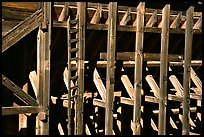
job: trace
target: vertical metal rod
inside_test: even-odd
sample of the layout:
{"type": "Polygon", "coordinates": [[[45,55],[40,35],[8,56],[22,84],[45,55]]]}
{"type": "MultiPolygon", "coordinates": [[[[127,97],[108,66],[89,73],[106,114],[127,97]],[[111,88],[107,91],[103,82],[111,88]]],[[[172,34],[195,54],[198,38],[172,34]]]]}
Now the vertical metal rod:
{"type": "Polygon", "coordinates": [[[137,10],[136,35],[135,53],[135,63],[134,80],[134,93],[133,95],[134,99],[133,116],[133,135],[140,135],[141,129],[140,121],[141,115],[141,98],[142,80],[142,73],[143,55],[143,48],[144,30],[144,20],[145,4],[146,3],[142,2],[138,4],[137,10]]]}
{"type": "Polygon", "coordinates": [[[70,55],[71,51],[70,53],[71,46],[70,39],[71,39],[70,30],[70,22],[69,24],[70,20],[70,15],[67,21],[67,44],[68,48],[67,46],[68,54],[68,59],[67,64],[68,70],[67,68],[68,72],[67,70],[68,76],[67,74],[68,79],[67,84],[68,84],[67,88],[68,86],[68,108],[67,112],[68,118],[68,123],[67,127],[68,131],[68,135],[71,135],[71,91],[70,89],[71,83],[70,79],[71,75],[70,71],[71,67],[71,59],[70,61],[71,57],[71,53],[70,55]]]}
{"type": "Polygon", "coordinates": [[[193,17],[194,7],[192,6],[187,10],[186,15],[186,22],[185,39],[184,64],[184,68],[183,85],[184,89],[183,96],[183,116],[182,135],[189,135],[190,129],[189,121],[190,113],[190,78],[191,62],[192,50],[193,32],[193,17]]]}
{"type": "Polygon", "coordinates": [[[108,26],[108,36],[107,55],[107,60],[106,79],[106,91],[107,89],[106,96],[106,100],[105,117],[105,135],[112,135],[113,129],[113,96],[114,92],[115,74],[115,63],[114,65],[115,57],[116,39],[116,32],[117,14],[117,2],[110,2],[109,4],[109,8],[108,19],[109,17],[108,26]]]}
{"type": "Polygon", "coordinates": [[[86,15],[86,2],[77,2],[77,12],[79,20],[79,24],[78,22],[79,28],[78,37],[79,41],[77,44],[77,48],[79,49],[78,54],[78,64],[77,62],[78,68],[78,91],[77,95],[78,95],[76,103],[76,135],[83,135],[83,110],[83,103],[84,85],[84,71],[85,49],[85,39],[86,15]]]}
{"type": "Polygon", "coordinates": [[[167,97],[167,82],[168,76],[167,78],[168,68],[168,54],[169,36],[169,29],[170,11],[170,5],[167,5],[163,8],[162,13],[162,21],[161,44],[161,49],[160,62],[161,60],[160,69],[160,90],[159,107],[159,118],[158,123],[159,129],[158,134],[161,135],[165,135],[166,133],[166,115],[167,97]]]}

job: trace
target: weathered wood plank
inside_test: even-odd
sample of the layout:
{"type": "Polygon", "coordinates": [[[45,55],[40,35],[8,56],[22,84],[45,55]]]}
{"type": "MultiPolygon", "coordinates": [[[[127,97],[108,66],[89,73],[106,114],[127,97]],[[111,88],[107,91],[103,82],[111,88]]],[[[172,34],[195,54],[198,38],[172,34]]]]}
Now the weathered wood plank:
{"type": "MultiPolygon", "coordinates": [[[[108,30],[108,25],[106,24],[95,24],[87,23],[87,29],[92,30],[108,30]]],[[[136,32],[136,26],[128,25],[123,26],[121,25],[117,25],[117,31],[134,32],[136,32]]],[[[153,27],[145,27],[144,30],[144,32],[155,33],[161,33],[161,28],[153,27]]],[[[179,28],[170,28],[169,31],[169,33],[176,34],[183,34],[185,33],[185,29],[179,28]]],[[[61,22],[53,21],[53,27],[67,28],[66,27],[66,22],[61,22]]],[[[202,29],[194,29],[193,32],[193,34],[202,34],[202,29]]]]}
{"type": "Polygon", "coordinates": [[[190,105],[189,107],[190,101],[190,85],[189,87],[190,79],[190,70],[191,64],[190,64],[192,53],[193,35],[193,26],[194,22],[193,21],[193,17],[194,7],[192,6],[187,10],[186,15],[186,22],[185,39],[184,57],[184,68],[183,85],[184,90],[183,95],[183,100],[182,104],[183,108],[183,118],[182,131],[182,135],[189,135],[190,129],[189,120],[190,116],[190,105]]]}
{"type": "Polygon", "coordinates": [[[35,106],[21,106],[19,107],[2,107],[2,115],[12,115],[16,114],[31,113],[38,113],[42,111],[43,109],[41,107],[35,106]]]}
{"type": "Polygon", "coordinates": [[[169,30],[170,6],[168,3],[163,9],[162,12],[162,21],[161,44],[161,51],[160,62],[161,60],[160,69],[160,86],[159,103],[159,112],[160,110],[159,117],[159,121],[158,125],[159,129],[158,135],[165,135],[166,133],[166,115],[167,97],[167,83],[168,77],[167,79],[168,71],[168,60],[169,62],[168,55],[169,37],[169,30]]]}
{"type": "Polygon", "coordinates": [[[113,133],[113,99],[114,93],[115,75],[115,63],[114,65],[115,59],[116,41],[116,35],[117,25],[116,27],[117,21],[117,2],[111,2],[109,3],[108,22],[108,30],[107,53],[108,57],[107,59],[106,78],[106,99],[105,118],[105,135],[112,135],[113,133]]]}
{"type": "Polygon", "coordinates": [[[66,1],[62,10],[58,19],[58,21],[63,21],[68,17],[69,11],[68,3],[66,1]]]}
{"type": "Polygon", "coordinates": [[[99,4],[97,9],[94,14],[90,22],[92,24],[98,24],[100,21],[102,17],[102,6],[99,4]]]}
{"type": "Polygon", "coordinates": [[[9,90],[10,88],[10,91],[14,93],[17,97],[21,97],[19,98],[26,102],[30,105],[34,106],[38,106],[38,104],[35,99],[33,99],[30,95],[26,94],[23,90],[14,83],[12,81],[2,74],[2,84],[5,85],[9,90]]]}
{"type": "Polygon", "coordinates": [[[131,10],[132,9],[128,8],[125,14],[119,24],[122,25],[126,25],[131,19],[131,10]]]}
{"type": "Polygon", "coordinates": [[[135,126],[133,128],[133,135],[140,135],[141,133],[141,120],[140,122],[141,116],[141,100],[142,82],[142,76],[143,58],[143,49],[144,31],[144,20],[145,8],[145,4],[144,2],[140,2],[137,8],[137,14],[136,31],[136,35],[135,50],[135,54],[134,58],[136,63],[135,62],[134,75],[134,92],[133,96],[134,100],[133,113],[133,122],[135,126]]]}
{"type": "Polygon", "coordinates": [[[145,78],[151,88],[153,92],[155,97],[159,98],[160,96],[160,89],[155,81],[156,80],[154,80],[152,75],[147,75],[145,78]]]}
{"type": "Polygon", "coordinates": [[[42,11],[41,9],[37,11],[29,17],[24,20],[24,21],[19,24],[8,33],[2,38],[2,53],[8,49],[16,43],[21,39],[31,32],[32,31],[39,26],[39,22],[41,19],[42,15],[42,11]]]}
{"type": "Polygon", "coordinates": [[[38,97],[39,93],[38,94],[39,90],[38,86],[39,86],[38,82],[38,78],[36,72],[37,71],[31,71],[29,75],[29,78],[35,94],[35,96],[37,99],[38,101],[38,97]]]}
{"type": "MultiPolygon", "coordinates": [[[[202,94],[202,83],[198,76],[196,74],[192,67],[191,67],[190,76],[195,85],[197,86],[198,90],[195,90],[196,94],[202,94]]],[[[190,65],[192,66],[192,64],[190,65]]]]}
{"type": "Polygon", "coordinates": [[[155,10],[152,14],[152,15],[146,24],[146,27],[153,27],[157,21],[157,10],[155,10]]]}
{"type": "MultiPolygon", "coordinates": [[[[135,60],[135,52],[117,52],[116,56],[116,60],[135,60]]],[[[146,61],[160,61],[160,54],[158,53],[143,53],[143,60],[146,61]]],[[[182,55],[174,54],[168,54],[168,61],[180,61],[184,58],[183,57],[182,55]]],[[[107,53],[100,53],[100,59],[107,60],[107,53]]]]}
{"type": "Polygon", "coordinates": [[[181,18],[182,12],[180,12],[172,23],[170,27],[171,28],[178,28],[181,23],[181,18]]]}

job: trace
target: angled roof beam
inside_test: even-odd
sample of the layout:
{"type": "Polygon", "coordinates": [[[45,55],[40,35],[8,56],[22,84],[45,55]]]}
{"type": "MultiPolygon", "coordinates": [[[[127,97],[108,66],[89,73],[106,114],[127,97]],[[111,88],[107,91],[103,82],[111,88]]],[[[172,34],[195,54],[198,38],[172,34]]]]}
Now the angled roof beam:
{"type": "Polygon", "coordinates": [[[125,14],[120,22],[120,25],[126,25],[131,19],[131,10],[132,9],[128,8],[125,14]]]}
{"type": "Polygon", "coordinates": [[[154,26],[154,25],[157,21],[157,10],[155,10],[152,14],[152,15],[146,24],[146,27],[150,27],[154,26]]]}
{"type": "Polygon", "coordinates": [[[26,102],[30,105],[34,106],[38,106],[38,104],[36,100],[31,97],[31,96],[26,93],[19,87],[9,79],[5,76],[2,74],[2,84],[4,85],[9,89],[18,97],[21,97],[19,98],[26,102]]]}
{"type": "Polygon", "coordinates": [[[32,31],[39,26],[39,22],[42,16],[42,9],[40,9],[37,11],[29,17],[25,19],[25,20],[15,27],[8,33],[2,38],[2,53],[8,49],[24,37],[32,31]]]}
{"type": "Polygon", "coordinates": [[[170,27],[171,28],[178,28],[181,23],[181,18],[182,12],[180,12],[176,17],[174,21],[172,23],[170,27]]]}

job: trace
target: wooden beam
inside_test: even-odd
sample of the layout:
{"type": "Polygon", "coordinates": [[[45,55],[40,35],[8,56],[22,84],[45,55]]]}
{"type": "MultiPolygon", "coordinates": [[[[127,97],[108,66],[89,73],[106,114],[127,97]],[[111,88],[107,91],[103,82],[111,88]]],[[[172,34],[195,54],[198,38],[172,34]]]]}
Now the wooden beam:
{"type": "Polygon", "coordinates": [[[84,108],[83,107],[84,102],[83,104],[84,84],[84,71],[85,61],[84,63],[85,57],[85,33],[86,27],[85,29],[86,23],[86,7],[87,3],[85,2],[77,2],[77,14],[79,18],[78,28],[79,26],[78,38],[79,40],[77,44],[77,48],[80,50],[76,53],[78,53],[78,71],[77,69],[78,77],[78,87],[77,94],[78,96],[76,102],[76,125],[75,134],[78,135],[83,135],[83,129],[84,131],[83,124],[83,112],[84,108]]]}
{"type": "Polygon", "coordinates": [[[25,19],[25,20],[15,27],[8,33],[2,38],[2,53],[8,49],[24,37],[32,31],[39,26],[39,21],[41,20],[42,16],[42,10],[40,9],[38,10],[33,14],[29,17],[25,19]]]}
{"type": "Polygon", "coordinates": [[[19,107],[2,107],[2,115],[12,115],[17,114],[32,113],[38,113],[42,111],[43,109],[41,107],[35,106],[21,106],[19,107]]]}
{"type": "Polygon", "coordinates": [[[166,115],[167,97],[167,86],[168,64],[168,60],[169,62],[168,55],[169,37],[169,27],[170,9],[170,5],[167,4],[163,9],[162,12],[162,24],[161,41],[161,51],[160,62],[161,60],[160,69],[160,88],[159,105],[159,112],[160,110],[159,116],[159,120],[158,124],[159,130],[158,135],[165,135],[166,133],[166,115]]]}
{"type": "Polygon", "coordinates": [[[140,2],[137,8],[137,18],[136,31],[136,35],[135,52],[135,57],[134,55],[135,60],[136,64],[135,62],[134,77],[134,92],[133,96],[134,100],[133,113],[133,122],[135,126],[133,128],[133,135],[140,135],[141,133],[141,120],[140,122],[141,116],[141,100],[142,82],[142,76],[143,58],[143,49],[144,31],[144,20],[145,8],[145,4],[144,2],[140,2]]]}
{"type": "Polygon", "coordinates": [[[29,105],[34,106],[38,106],[38,104],[35,99],[33,99],[30,95],[26,93],[19,87],[9,79],[5,76],[2,74],[2,84],[8,88],[9,89],[11,89],[9,90],[15,94],[13,95],[15,95],[21,99],[29,104],[29,105]]]}
{"type": "Polygon", "coordinates": [[[176,90],[177,91],[176,94],[177,96],[182,97],[183,97],[183,87],[182,86],[175,75],[171,75],[169,78],[169,79],[176,90]]]}
{"type": "Polygon", "coordinates": [[[160,89],[155,81],[156,80],[154,80],[152,75],[147,75],[145,78],[151,88],[153,92],[155,97],[158,98],[160,97],[160,89]]]}
{"type": "MultiPolygon", "coordinates": [[[[135,52],[117,52],[116,56],[116,60],[135,60],[135,52]]],[[[146,61],[160,61],[160,54],[158,53],[143,53],[143,60],[146,61]]],[[[174,54],[168,54],[168,61],[180,61],[184,58],[183,57],[182,55],[174,54]]],[[[100,53],[100,59],[107,60],[107,53],[100,53]]]]}
{"type": "Polygon", "coordinates": [[[101,79],[99,74],[98,73],[97,69],[96,68],[94,69],[93,80],[98,91],[103,101],[104,100],[105,102],[106,98],[106,89],[101,79]]]}
{"type": "Polygon", "coordinates": [[[51,16],[52,10],[51,12],[52,6],[51,2],[44,2],[43,5],[43,18],[41,24],[41,26],[38,32],[38,36],[37,57],[37,72],[39,83],[39,103],[42,108],[43,106],[43,112],[42,112],[44,115],[43,119],[40,118],[43,124],[42,125],[42,133],[39,133],[43,135],[48,135],[49,133],[49,119],[50,99],[50,53],[51,37],[51,33],[52,21],[51,16]]]}
{"type": "MultiPolygon", "coordinates": [[[[87,23],[87,29],[92,30],[108,30],[108,24],[95,24],[87,23]]],[[[136,32],[136,26],[128,25],[123,26],[121,25],[117,25],[117,31],[134,32],[136,32]]],[[[145,27],[144,30],[144,32],[155,33],[161,33],[161,28],[153,27],[145,27]]],[[[170,28],[169,31],[169,33],[174,34],[183,34],[185,33],[185,29],[179,28],[173,29],[175,28],[170,28]]],[[[53,23],[53,27],[67,28],[66,27],[66,22],[60,22],[54,21],[53,23]]],[[[202,29],[194,29],[193,32],[193,34],[202,34],[202,29]]]]}
{"type": "Polygon", "coordinates": [[[116,40],[117,20],[117,2],[111,2],[109,3],[108,22],[108,32],[107,53],[108,57],[107,59],[106,78],[106,91],[107,89],[106,96],[106,100],[105,117],[105,135],[112,135],[113,133],[113,100],[114,92],[115,74],[115,63],[114,65],[115,59],[116,40]]]}
{"type": "Polygon", "coordinates": [[[201,15],[197,22],[194,24],[193,29],[201,29],[202,27],[202,13],[201,15]]]}
{"type": "Polygon", "coordinates": [[[127,75],[122,75],[121,78],[121,80],[123,84],[125,87],[125,88],[129,95],[131,99],[133,99],[133,95],[134,89],[127,75]]]}
{"type": "Polygon", "coordinates": [[[58,21],[62,21],[66,20],[67,16],[68,18],[69,10],[69,6],[68,2],[65,2],[64,6],[62,10],[58,19],[58,21]]]}
{"type": "Polygon", "coordinates": [[[196,90],[196,94],[201,94],[202,96],[202,82],[201,81],[191,66],[190,75],[190,76],[195,85],[197,86],[198,90],[196,90]]]}
{"type": "Polygon", "coordinates": [[[39,86],[38,81],[38,77],[36,73],[36,71],[31,71],[29,75],[29,78],[34,91],[36,99],[38,100],[38,96],[40,94],[38,93],[39,91],[38,84],[39,86]]]}
{"type": "Polygon", "coordinates": [[[105,101],[102,101],[104,100],[94,98],[93,101],[93,105],[95,106],[99,106],[105,108],[106,106],[105,105],[105,101]]]}
{"type": "Polygon", "coordinates": [[[174,21],[172,23],[170,27],[171,28],[178,28],[181,23],[181,18],[182,12],[180,12],[176,17],[174,21]]]}
{"type": "Polygon", "coordinates": [[[182,131],[182,135],[189,135],[190,130],[189,121],[190,109],[189,103],[190,105],[190,73],[191,65],[190,63],[192,54],[193,32],[192,34],[193,28],[193,17],[194,7],[192,6],[187,10],[186,15],[186,24],[185,37],[185,41],[184,58],[184,69],[183,86],[184,90],[182,106],[183,106],[183,118],[182,131]]]}
{"type": "MultiPolygon", "coordinates": [[[[171,61],[173,62],[169,62],[169,67],[173,67],[182,66],[184,65],[184,61],[171,61]]],[[[161,62],[159,61],[147,61],[147,67],[159,67],[161,62]]],[[[134,67],[135,63],[135,61],[123,61],[123,67],[134,67]]],[[[191,66],[202,66],[202,60],[191,60],[191,66]]],[[[97,67],[105,67],[106,63],[106,61],[97,61],[97,67]]]]}
{"type": "Polygon", "coordinates": [[[96,9],[95,13],[92,18],[90,22],[92,24],[98,24],[100,21],[102,17],[102,6],[103,5],[99,4],[97,10],[96,9]]]}
{"type": "Polygon", "coordinates": [[[128,8],[122,19],[119,24],[122,25],[126,25],[131,19],[131,10],[132,9],[128,8]]]}
{"type": "Polygon", "coordinates": [[[146,27],[153,27],[157,21],[157,10],[155,10],[152,14],[152,15],[146,24],[146,27]]]}

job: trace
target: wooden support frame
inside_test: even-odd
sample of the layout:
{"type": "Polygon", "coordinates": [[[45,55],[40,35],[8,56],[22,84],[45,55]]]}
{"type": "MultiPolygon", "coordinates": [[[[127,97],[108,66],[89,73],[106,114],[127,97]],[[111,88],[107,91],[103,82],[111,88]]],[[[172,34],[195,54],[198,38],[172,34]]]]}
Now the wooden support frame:
{"type": "Polygon", "coordinates": [[[108,57],[107,58],[106,79],[106,98],[105,119],[105,135],[112,135],[113,131],[113,96],[114,90],[115,76],[115,72],[114,68],[115,64],[114,65],[115,58],[116,40],[116,33],[117,27],[116,29],[117,19],[117,2],[111,2],[109,3],[108,22],[108,32],[107,53],[108,57]]]}
{"type": "Polygon", "coordinates": [[[187,10],[186,15],[186,24],[185,37],[185,41],[184,58],[184,73],[183,80],[184,78],[183,85],[184,90],[183,99],[183,118],[182,131],[182,135],[189,135],[190,129],[189,123],[190,105],[189,107],[190,101],[190,74],[191,64],[190,64],[192,53],[192,48],[193,32],[192,34],[193,28],[193,17],[194,7],[192,6],[187,10]]]}
{"type": "Polygon", "coordinates": [[[31,97],[31,96],[26,93],[19,87],[9,79],[5,76],[2,74],[2,84],[4,85],[9,89],[18,97],[27,103],[28,103],[28,105],[34,106],[38,106],[38,104],[36,100],[31,97]]]}
{"type": "Polygon", "coordinates": [[[119,24],[122,25],[126,25],[131,19],[131,10],[132,9],[128,8],[125,14],[119,24]]]}
{"type": "Polygon", "coordinates": [[[14,28],[2,38],[2,53],[8,49],[24,37],[39,26],[39,23],[42,18],[42,9],[40,9],[37,11],[14,28]]]}
{"type": "Polygon", "coordinates": [[[201,29],[202,25],[202,13],[201,15],[197,22],[194,24],[193,29],[201,29]]]}
{"type": "Polygon", "coordinates": [[[146,24],[146,27],[153,27],[157,21],[157,10],[155,10],[152,14],[152,15],[146,24]]]}
{"type": "Polygon", "coordinates": [[[142,81],[142,76],[143,52],[142,54],[143,48],[144,30],[144,20],[145,8],[145,4],[144,2],[140,2],[137,8],[137,17],[136,32],[136,36],[135,53],[135,61],[134,78],[134,95],[133,93],[134,99],[133,116],[133,122],[132,120],[133,125],[134,125],[132,129],[133,129],[133,135],[140,135],[141,133],[141,120],[140,122],[141,116],[141,99],[142,81]]]}
{"type": "MultiPolygon", "coordinates": [[[[135,60],[135,52],[117,52],[116,55],[116,60],[135,60]]],[[[160,54],[158,53],[143,53],[143,60],[146,61],[160,61],[160,54]]],[[[174,54],[169,54],[168,57],[168,61],[180,61],[184,58],[183,57],[182,55],[174,54]]],[[[100,53],[100,59],[107,60],[107,53],[100,53]]]]}
{"type": "Polygon", "coordinates": [[[161,54],[160,59],[161,63],[160,66],[160,90],[159,107],[159,120],[158,125],[159,129],[158,134],[161,135],[165,135],[166,133],[166,115],[167,97],[167,84],[168,60],[168,54],[169,36],[169,30],[170,6],[168,3],[163,9],[162,12],[162,28],[161,39],[161,54]]]}
{"type": "Polygon", "coordinates": [[[42,126],[42,133],[38,133],[44,135],[49,135],[49,118],[50,98],[50,56],[51,36],[51,28],[52,23],[51,12],[52,6],[51,2],[44,2],[43,5],[43,21],[41,22],[41,26],[38,32],[38,42],[37,53],[37,72],[39,83],[38,82],[39,92],[39,103],[40,107],[43,107],[43,112],[41,112],[43,116],[43,118],[40,118],[40,114],[39,117],[43,124],[38,126],[42,126]]]}
{"type": "Polygon", "coordinates": [[[19,107],[2,107],[2,115],[12,115],[17,114],[32,113],[38,113],[42,111],[44,109],[38,106],[21,106],[19,107]]]}
{"type": "Polygon", "coordinates": [[[68,2],[65,2],[64,6],[62,10],[58,19],[58,21],[62,21],[66,20],[66,19],[68,16],[69,10],[69,6],[68,2]]]}
{"type": "Polygon", "coordinates": [[[171,28],[178,28],[181,23],[181,18],[182,12],[180,12],[176,17],[174,21],[172,23],[170,27],[171,28]]]}
{"type": "Polygon", "coordinates": [[[90,22],[92,24],[98,24],[100,21],[102,17],[102,11],[103,13],[102,9],[102,5],[100,4],[99,4],[97,9],[95,13],[90,22]]]}

